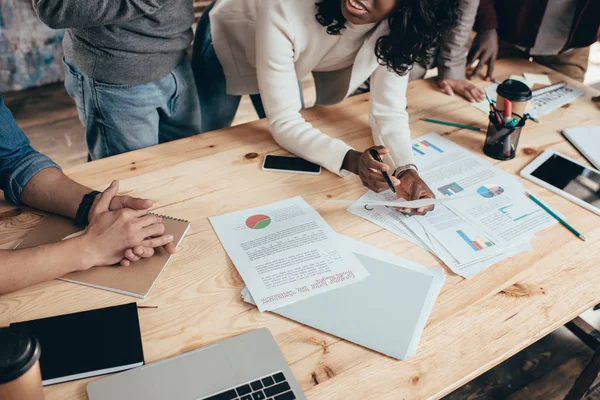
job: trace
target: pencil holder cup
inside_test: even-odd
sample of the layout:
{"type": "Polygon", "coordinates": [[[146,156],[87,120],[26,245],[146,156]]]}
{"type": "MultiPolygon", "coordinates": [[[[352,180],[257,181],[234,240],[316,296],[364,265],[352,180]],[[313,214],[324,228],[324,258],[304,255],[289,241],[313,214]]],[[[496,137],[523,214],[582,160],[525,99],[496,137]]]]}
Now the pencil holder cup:
{"type": "Polygon", "coordinates": [[[484,143],[483,151],[486,155],[492,158],[503,161],[512,159],[515,157],[521,133],[524,126],[524,120],[519,114],[513,114],[514,117],[521,122],[517,125],[513,127],[505,125],[498,125],[491,121],[488,126],[485,144],[484,143]]]}

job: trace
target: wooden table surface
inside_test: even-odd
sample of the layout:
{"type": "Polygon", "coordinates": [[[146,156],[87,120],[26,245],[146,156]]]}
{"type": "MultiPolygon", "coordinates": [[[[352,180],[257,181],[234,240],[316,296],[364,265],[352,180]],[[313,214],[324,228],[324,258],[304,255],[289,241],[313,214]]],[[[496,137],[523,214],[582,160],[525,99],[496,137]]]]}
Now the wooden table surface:
{"type": "MultiPolygon", "coordinates": [[[[497,264],[469,281],[455,275],[428,252],[346,211],[345,205],[326,203],[327,198],[357,198],[365,192],[357,176],[343,179],[325,171],[319,176],[268,173],[260,170],[264,154],[286,154],[271,138],[265,121],[260,121],[83,165],[65,171],[75,180],[103,190],[113,179],[120,179],[122,192],[156,200],[156,212],[190,220],[193,227],[147,299],[138,303],[160,307],[139,310],[146,363],[173,356],[225,338],[265,326],[270,329],[309,399],[414,399],[439,398],[466,383],[600,302],[600,217],[526,181],[526,187],[564,215],[589,239],[585,244],[559,225],[540,232],[533,242],[533,250],[497,264]],[[423,334],[417,354],[407,361],[399,361],[268,312],[262,314],[239,298],[243,283],[206,218],[302,195],[336,231],[423,264],[445,268],[448,278],[423,334]]],[[[128,303],[135,298],[55,280],[0,298],[0,326],[13,322],[128,303]]],[[[421,122],[420,118],[427,117],[486,127],[486,116],[457,96],[449,97],[439,92],[433,81],[417,81],[408,86],[409,111],[413,137],[436,131],[480,156],[485,134],[421,122]]],[[[599,93],[586,87],[586,96],[544,117],[541,124],[529,123],[521,138],[517,158],[495,164],[515,175],[542,151],[551,147],[577,159],[583,159],[561,136],[561,129],[584,125],[600,125],[600,112],[589,98],[599,93]]],[[[368,96],[356,96],[335,107],[318,107],[304,111],[305,118],[327,133],[343,139],[360,150],[372,145],[368,121],[368,96]]],[[[5,249],[17,243],[41,219],[38,215],[0,203],[0,243],[5,249]]],[[[87,379],[46,388],[47,400],[85,399],[87,379]]],[[[500,61],[495,75],[502,79],[515,72],[548,72],[552,81],[569,80],[550,70],[531,63],[500,61]]]]}

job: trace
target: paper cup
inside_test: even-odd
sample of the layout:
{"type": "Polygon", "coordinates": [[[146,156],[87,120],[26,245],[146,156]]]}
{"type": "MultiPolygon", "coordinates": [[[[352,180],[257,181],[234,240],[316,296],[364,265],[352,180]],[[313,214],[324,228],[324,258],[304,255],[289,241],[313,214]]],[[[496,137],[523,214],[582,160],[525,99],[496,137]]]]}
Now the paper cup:
{"type": "Polygon", "coordinates": [[[520,115],[524,115],[529,102],[532,97],[532,90],[524,83],[516,80],[508,79],[498,86],[497,91],[496,108],[501,111],[504,111],[504,98],[512,102],[512,112],[520,115]]]}
{"type": "Polygon", "coordinates": [[[41,373],[39,363],[41,352],[40,344],[36,338],[15,331],[10,328],[2,328],[0,331],[0,399],[5,400],[44,400],[44,394],[41,373]]]}

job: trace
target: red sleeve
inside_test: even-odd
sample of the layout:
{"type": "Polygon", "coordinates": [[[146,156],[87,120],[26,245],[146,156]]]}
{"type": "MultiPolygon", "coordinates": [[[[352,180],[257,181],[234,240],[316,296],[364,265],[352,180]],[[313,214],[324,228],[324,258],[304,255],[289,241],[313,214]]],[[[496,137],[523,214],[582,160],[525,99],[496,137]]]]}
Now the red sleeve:
{"type": "Polygon", "coordinates": [[[494,0],[481,0],[479,6],[475,24],[474,30],[478,32],[485,30],[494,29],[498,29],[498,21],[496,12],[495,7],[494,0]]]}

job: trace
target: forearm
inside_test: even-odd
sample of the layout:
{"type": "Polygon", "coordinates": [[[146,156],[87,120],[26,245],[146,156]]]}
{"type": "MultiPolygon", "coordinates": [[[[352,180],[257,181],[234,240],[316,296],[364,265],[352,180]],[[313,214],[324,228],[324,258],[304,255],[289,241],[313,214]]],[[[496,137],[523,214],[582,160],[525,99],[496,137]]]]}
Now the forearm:
{"type": "Polygon", "coordinates": [[[28,249],[16,250],[0,250],[0,277],[0,295],[16,291],[40,283],[61,277],[71,272],[87,269],[94,265],[93,257],[88,254],[85,240],[81,237],[60,242],[28,249]]]}
{"type": "Polygon", "coordinates": [[[165,0],[99,0],[95,1],[75,0],[34,0],[34,7],[40,19],[48,26],[55,29],[78,28],[82,28],[119,23],[145,15],[153,14],[163,6],[165,0]]]}
{"type": "Polygon", "coordinates": [[[307,160],[318,164],[334,173],[341,175],[342,160],[351,147],[341,140],[330,137],[317,129],[303,118],[300,112],[302,106],[300,100],[294,60],[293,32],[288,32],[290,26],[284,22],[278,20],[274,21],[270,19],[270,13],[276,13],[272,8],[281,7],[281,4],[265,2],[264,8],[260,10],[257,25],[256,57],[258,81],[261,95],[269,123],[269,127],[275,141],[282,147],[294,154],[307,160]]]}
{"type": "Polygon", "coordinates": [[[410,135],[409,118],[406,108],[407,104],[406,95],[408,80],[407,76],[399,76],[380,65],[371,78],[371,95],[370,99],[371,113],[369,122],[372,130],[374,144],[384,146],[389,149],[389,153],[383,157],[384,162],[393,170],[408,164],[415,164],[410,135]]]}
{"type": "Polygon", "coordinates": [[[77,183],[70,179],[59,170],[55,168],[49,168],[39,172],[26,185],[21,195],[21,201],[28,206],[41,210],[61,215],[73,219],[75,218],[78,207],[82,200],[83,196],[92,190],[77,183]]]}
{"type": "Polygon", "coordinates": [[[360,157],[363,154],[355,150],[349,150],[346,154],[343,161],[342,165],[342,169],[346,170],[358,175],[359,173],[359,169],[360,157]]]}

